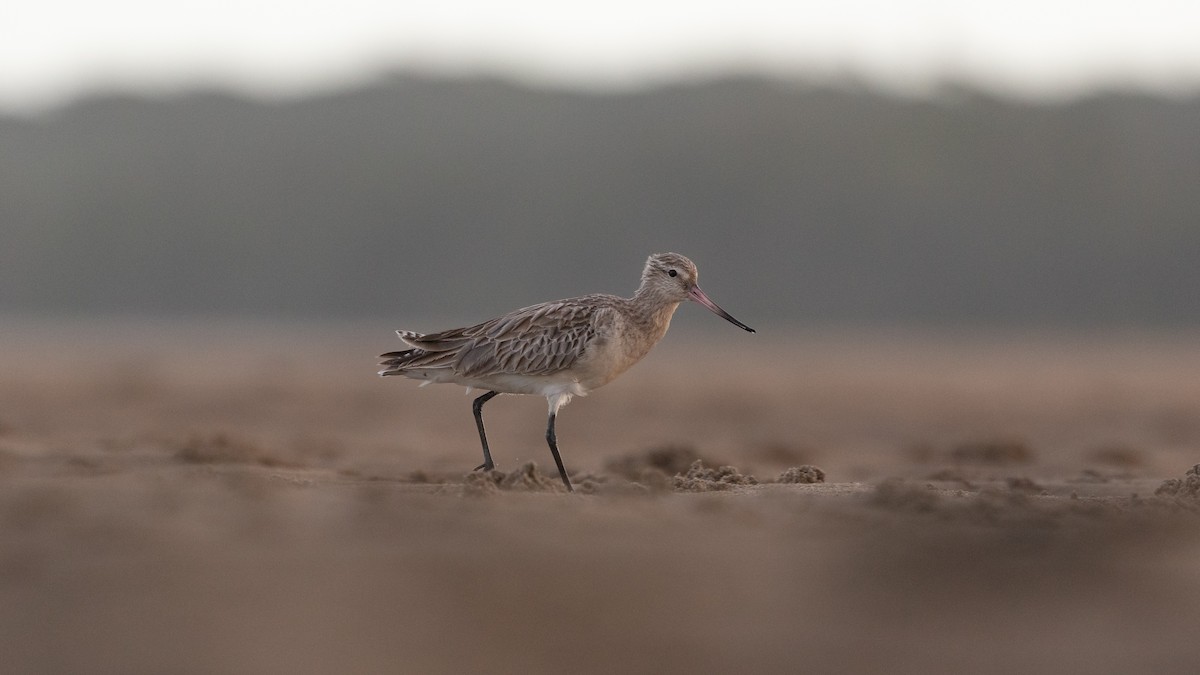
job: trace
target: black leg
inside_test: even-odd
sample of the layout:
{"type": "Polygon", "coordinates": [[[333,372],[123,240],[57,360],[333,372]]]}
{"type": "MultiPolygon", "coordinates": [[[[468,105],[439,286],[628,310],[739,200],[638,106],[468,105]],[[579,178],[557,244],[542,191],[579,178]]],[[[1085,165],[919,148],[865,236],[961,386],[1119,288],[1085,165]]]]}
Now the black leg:
{"type": "Polygon", "coordinates": [[[555,431],[555,423],[556,415],[552,412],[549,416],[546,434],[546,438],[562,480],[568,491],[573,493],[573,488],[563,465],[557,445],[555,431]]]}
{"type": "Polygon", "coordinates": [[[477,471],[481,469],[489,471],[494,469],[494,463],[491,456],[484,428],[482,417],[482,405],[499,393],[495,391],[491,391],[476,398],[473,403],[473,411],[477,426],[481,442],[484,459],[484,463],[474,469],[477,471]]]}

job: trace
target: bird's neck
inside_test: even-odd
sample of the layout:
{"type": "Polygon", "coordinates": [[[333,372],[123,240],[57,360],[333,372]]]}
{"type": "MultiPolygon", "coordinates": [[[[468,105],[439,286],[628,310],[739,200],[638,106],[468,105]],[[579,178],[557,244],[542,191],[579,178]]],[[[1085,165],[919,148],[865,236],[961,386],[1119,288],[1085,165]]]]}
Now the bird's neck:
{"type": "Polygon", "coordinates": [[[680,303],[677,299],[668,297],[643,284],[630,300],[630,311],[629,315],[635,325],[644,332],[651,342],[655,342],[663,336],[669,326],[670,320],[680,303]]]}

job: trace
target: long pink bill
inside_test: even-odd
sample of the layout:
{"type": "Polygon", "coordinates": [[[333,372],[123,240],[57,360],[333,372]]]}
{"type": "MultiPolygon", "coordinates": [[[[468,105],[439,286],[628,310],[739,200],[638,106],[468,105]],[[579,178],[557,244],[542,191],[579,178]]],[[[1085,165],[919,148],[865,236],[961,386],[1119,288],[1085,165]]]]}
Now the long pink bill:
{"type": "Polygon", "coordinates": [[[702,305],[714,313],[735,325],[751,333],[755,333],[756,331],[736,319],[709,299],[707,295],[701,290],[699,286],[692,286],[688,293],[688,297],[693,300],[702,305]]]}

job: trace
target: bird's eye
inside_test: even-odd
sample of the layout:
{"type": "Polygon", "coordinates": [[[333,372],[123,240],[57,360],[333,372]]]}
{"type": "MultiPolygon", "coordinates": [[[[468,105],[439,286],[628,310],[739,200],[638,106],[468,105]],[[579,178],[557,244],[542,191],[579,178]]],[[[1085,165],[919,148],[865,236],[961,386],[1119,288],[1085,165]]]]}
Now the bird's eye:
{"type": "Polygon", "coordinates": [[[671,269],[669,270],[668,271],[668,275],[671,277],[676,277],[678,273],[675,269],[671,269]]]}

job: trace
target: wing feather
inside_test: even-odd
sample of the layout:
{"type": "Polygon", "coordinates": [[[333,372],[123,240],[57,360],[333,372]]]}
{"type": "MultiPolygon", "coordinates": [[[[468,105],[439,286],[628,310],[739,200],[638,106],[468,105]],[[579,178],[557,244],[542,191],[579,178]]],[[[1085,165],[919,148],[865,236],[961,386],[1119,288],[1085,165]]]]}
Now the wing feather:
{"type": "Polygon", "coordinates": [[[606,296],[587,296],[580,298],[545,303],[524,308],[463,331],[464,339],[453,369],[464,376],[481,377],[497,374],[545,375],[567,369],[575,364],[597,334],[596,317],[609,304],[606,296]]]}
{"type": "Polygon", "coordinates": [[[592,295],[529,306],[476,325],[428,334],[397,330],[401,339],[414,349],[383,355],[395,372],[412,368],[448,368],[460,376],[478,378],[501,374],[546,375],[570,368],[577,362],[597,335],[599,326],[612,311],[612,305],[620,299],[605,295],[592,295]]]}

